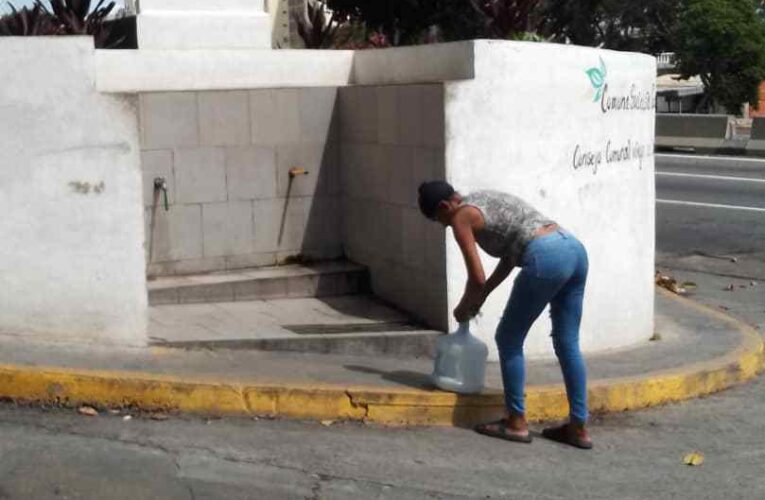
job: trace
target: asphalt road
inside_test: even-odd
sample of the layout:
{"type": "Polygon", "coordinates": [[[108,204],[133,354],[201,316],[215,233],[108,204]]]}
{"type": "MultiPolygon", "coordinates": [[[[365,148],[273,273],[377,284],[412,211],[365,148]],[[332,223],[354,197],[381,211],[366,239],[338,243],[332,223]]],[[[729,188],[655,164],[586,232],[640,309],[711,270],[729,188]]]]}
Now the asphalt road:
{"type": "Polygon", "coordinates": [[[716,159],[702,165],[697,164],[690,156],[687,161],[668,161],[659,155],[656,160],[657,230],[657,250],[659,263],[668,258],[694,254],[718,256],[745,255],[762,262],[765,267],[765,159],[745,162],[716,159]]]}

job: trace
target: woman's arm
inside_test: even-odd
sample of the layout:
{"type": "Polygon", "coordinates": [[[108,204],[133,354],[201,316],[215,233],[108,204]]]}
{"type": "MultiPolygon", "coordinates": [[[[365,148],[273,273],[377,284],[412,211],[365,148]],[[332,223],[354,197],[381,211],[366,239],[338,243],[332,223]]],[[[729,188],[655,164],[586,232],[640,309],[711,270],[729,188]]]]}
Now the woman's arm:
{"type": "Polygon", "coordinates": [[[486,280],[484,271],[477,248],[474,232],[483,222],[482,216],[478,210],[469,206],[461,209],[455,214],[452,223],[453,234],[462,252],[466,265],[468,277],[464,294],[454,313],[456,320],[460,322],[466,321],[476,314],[483,301],[486,280]]]}
{"type": "Polygon", "coordinates": [[[504,257],[499,262],[492,274],[487,280],[483,291],[484,295],[484,300],[508,277],[514,267],[509,257],[504,257]]]}

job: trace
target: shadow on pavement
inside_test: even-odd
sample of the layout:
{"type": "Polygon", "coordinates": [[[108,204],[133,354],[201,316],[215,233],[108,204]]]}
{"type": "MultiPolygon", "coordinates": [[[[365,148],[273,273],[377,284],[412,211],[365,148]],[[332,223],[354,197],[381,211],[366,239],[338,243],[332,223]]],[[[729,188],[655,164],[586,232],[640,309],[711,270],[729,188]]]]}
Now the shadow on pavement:
{"type": "Polygon", "coordinates": [[[355,372],[380,375],[383,380],[414,388],[428,390],[437,390],[430,380],[429,375],[419,372],[410,371],[404,370],[386,371],[359,365],[344,365],[345,369],[355,372]]]}

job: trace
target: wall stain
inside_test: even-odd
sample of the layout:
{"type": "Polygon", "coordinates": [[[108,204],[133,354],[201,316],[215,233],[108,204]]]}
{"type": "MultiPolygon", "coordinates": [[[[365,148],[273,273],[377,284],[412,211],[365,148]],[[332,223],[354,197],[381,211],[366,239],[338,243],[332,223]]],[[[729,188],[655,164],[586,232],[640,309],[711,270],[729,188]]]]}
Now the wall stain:
{"type": "Polygon", "coordinates": [[[88,182],[77,181],[73,181],[68,184],[73,190],[75,192],[81,194],[88,194],[92,191],[96,194],[102,193],[105,189],[105,185],[104,181],[100,181],[100,182],[96,184],[92,184],[88,182]]]}

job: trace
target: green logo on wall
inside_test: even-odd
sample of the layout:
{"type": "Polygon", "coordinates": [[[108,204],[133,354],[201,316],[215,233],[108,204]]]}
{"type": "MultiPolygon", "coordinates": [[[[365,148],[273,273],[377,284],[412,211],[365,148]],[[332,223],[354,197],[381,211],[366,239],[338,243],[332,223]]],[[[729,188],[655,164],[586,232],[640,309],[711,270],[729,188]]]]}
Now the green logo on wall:
{"type": "Polygon", "coordinates": [[[605,83],[606,81],[607,71],[605,63],[602,58],[599,58],[600,62],[600,66],[591,68],[585,71],[587,74],[593,87],[596,91],[593,102],[597,102],[601,97],[604,90],[605,83]]]}

